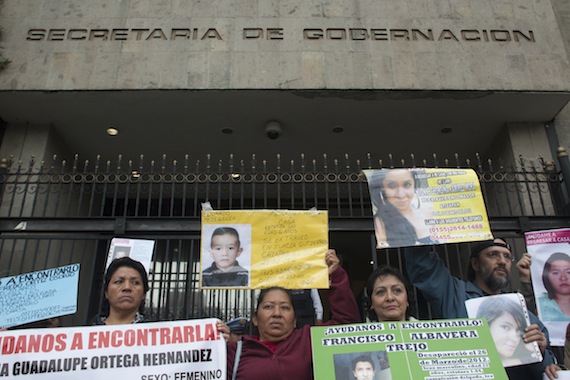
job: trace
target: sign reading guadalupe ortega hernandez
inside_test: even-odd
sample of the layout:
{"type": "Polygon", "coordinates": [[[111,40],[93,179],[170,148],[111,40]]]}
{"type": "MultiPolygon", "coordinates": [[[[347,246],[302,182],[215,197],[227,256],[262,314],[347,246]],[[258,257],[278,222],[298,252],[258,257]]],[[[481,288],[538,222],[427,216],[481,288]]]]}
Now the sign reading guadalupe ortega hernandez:
{"type": "Polygon", "coordinates": [[[236,260],[241,270],[249,272],[249,286],[243,287],[254,289],[278,286],[290,289],[328,288],[328,269],[324,258],[328,247],[328,215],[327,211],[309,210],[226,210],[224,211],[202,211],[202,234],[201,238],[202,252],[202,271],[209,266],[205,260],[213,260],[214,240],[216,228],[233,229],[239,233],[239,255],[236,260]]]}
{"type": "Polygon", "coordinates": [[[314,369],[315,380],[335,380],[353,379],[354,361],[370,361],[369,367],[375,372],[375,379],[380,378],[419,380],[453,380],[486,379],[507,380],[508,378],[496,349],[485,319],[457,319],[451,320],[391,322],[330,326],[311,327],[313,355],[314,369]]]}
{"type": "Polygon", "coordinates": [[[216,325],[217,319],[204,319],[169,322],[145,323],[108,326],[13,330],[0,332],[0,377],[25,379],[92,380],[108,379],[137,380],[154,380],[226,379],[226,344],[216,325]]]}

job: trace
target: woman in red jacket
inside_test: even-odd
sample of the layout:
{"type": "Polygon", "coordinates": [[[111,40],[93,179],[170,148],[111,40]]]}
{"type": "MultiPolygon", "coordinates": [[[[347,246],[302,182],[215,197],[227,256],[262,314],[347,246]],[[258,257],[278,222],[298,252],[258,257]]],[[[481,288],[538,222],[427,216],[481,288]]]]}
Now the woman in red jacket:
{"type": "MultiPolygon", "coordinates": [[[[241,343],[241,349],[237,342],[228,343],[228,359],[227,363],[228,379],[232,379],[233,374],[237,370],[235,380],[245,379],[306,380],[313,379],[310,326],[306,325],[299,329],[295,328],[296,319],[291,297],[287,290],[279,287],[273,287],[262,291],[259,296],[256,312],[251,319],[259,332],[258,336],[244,336],[241,343]]],[[[331,320],[324,325],[355,323],[360,322],[360,317],[354,296],[350,288],[347,273],[339,266],[339,260],[334,250],[328,250],[325,256],[325,260],[329,268],[329,275],[331,282],[329,297],[331,308],[331,320]]]]}

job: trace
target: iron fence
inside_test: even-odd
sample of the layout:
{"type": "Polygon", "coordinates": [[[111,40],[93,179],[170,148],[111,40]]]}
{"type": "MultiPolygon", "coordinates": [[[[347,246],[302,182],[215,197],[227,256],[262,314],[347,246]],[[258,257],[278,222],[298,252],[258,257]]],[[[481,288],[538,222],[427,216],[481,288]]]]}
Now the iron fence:
{"type": "MultiPolygon", "coordinates": [[[[165,156],[161,162],[129,161],[80,161],[77,156],[72,162],[59,161],[56,156],[51,163],[31,161],[27,163],[4,160],[1,166],[0,241],[0,267],[4,276],[77,262],[83,267],[80,283],[79,311],[68,323],[81,325],[96,311],[110,238],[117,236],[156,240],[147,305],[153,318],[167,320],[215,316],[227,320],[237,316],[250,316],[253,298],[250,291],[199,290],[200,220],[201,204],[208,200],[215,209],[306,209],[313,207],[329,211],[331,238],[339,244],[353,245],[357,236],[362,254],[344,257],[357,294],[359,280],[366,277],[373,264],[386,263],[402,269],[404,265],[400,251],[393,249],[378,251],[374,249],[372,216],[367,183],[361,174],[362,168],[437,167],[472,168],[477,172],[493,230],[498,235],[506,236],[514,246],[524,249],[521,232],[569,225],[562,174],[543,160],[528,161],[521,159],[514,168],[478,158],[471,160],[437,160],[416,162],[414,158],[396,161],[390,156],[385,160],[341,158],[331,160],[325,155],[318,160],[300,160],[283,163],[278,155],[271,162],[253,157],[248,162],[229,160],[215,162],[208,157],[203,161],[168,162],[165,156]]],[[[439,246],[438,250],[454,274],[464,278],[464,251],[469,249],[468,244],[439,246]]],[[[430,318],[429,307],[417,295],[419,318],[430,318]]]]}

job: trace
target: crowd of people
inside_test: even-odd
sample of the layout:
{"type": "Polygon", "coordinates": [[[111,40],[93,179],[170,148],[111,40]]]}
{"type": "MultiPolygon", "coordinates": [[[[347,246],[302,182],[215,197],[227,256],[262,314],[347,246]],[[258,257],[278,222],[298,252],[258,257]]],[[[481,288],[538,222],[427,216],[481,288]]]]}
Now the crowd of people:
{"type": "MultiPolygon", "coordinates": [[[[218,329],[227,340],[227,378],[234,380],[263,378],[309,380],[313,378],[310,329],[312,324],[323,325],[362,323],[358,306],[350,286],[349,278],[334,250],[330,249],[325,253],[325,261],[328,267],[330,286],[328,302],[330,306],[330,319],[323,323],[320,316],[314,322],[297,326],[294,294],[287,289],[276,287],[260,290],[255,311],[251,318],[252,328],[245,329],[250,321],[240,318],[227,324],[219,322],[218,329]]],[[[379,266],[369,276],[366,284],[367,306],[366,322],[381,322],[414,320],[413,286],[420,290],[438,319],[467,318],[465,300],[500,294],[510,281],[510,273],[516,256],[504,239],[497,238],[474,245],[467,270],[468,282],[451,275],[438,254],[427,246],[415,246],[404,249],[407,277],[398,270],[388,266],[379,266]]],[[[498,330],[493,336],[500,356],[510,379],[542,379],[544,374],[550,379],[558,378],[557,372],[563,368],[562,362],[558,365],[550,347],[548,331],[534,313],[529,313],[531,325],[526,326],[523,315],[514,307],[497,298],[489,297],[480,304],[477,317],[486,318],[491,331],[498,330]],[[543,358],[541,362],[528,363],[520,362],[515,352],[533,342],[537,343],[543,358]]],[[[114,325],[147,322],[144,312],[144,299],[149,288],[147,271],[143,265],[127,256],[115,259],[110,263],[104,277],[102,311],[91,319],[90,325],[114,325]]],[[[549,284],[550,298],[554,300],[561,298],[557,293],[559,280],[555,277],[565,276],[566,259],[560,255],[552,259],[545,270],[544,281],[549,284]]],[[[355,379],[366,378],[374,379],[376,371],[374,362],[365,358],[353,359],[352,373],[355,379]]],[[[523,289],[529,303],[529,309],[533,310],[532,300],[524,286],[529,280],[530,255],[524,254],[517,264],[523,289]]]]}

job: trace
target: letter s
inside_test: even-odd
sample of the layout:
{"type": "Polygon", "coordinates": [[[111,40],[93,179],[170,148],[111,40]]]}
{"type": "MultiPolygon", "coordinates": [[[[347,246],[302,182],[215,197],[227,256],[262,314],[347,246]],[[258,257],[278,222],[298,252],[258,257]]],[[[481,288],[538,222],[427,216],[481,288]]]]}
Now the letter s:
{"type": "Polygon", "coordinates": [[[45,29],[30,29],[28,32],[27,38],[25,39],[32,41],[40,41],[45,39],[45,35],[46,31],[45,29]]]}

